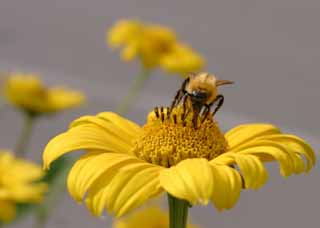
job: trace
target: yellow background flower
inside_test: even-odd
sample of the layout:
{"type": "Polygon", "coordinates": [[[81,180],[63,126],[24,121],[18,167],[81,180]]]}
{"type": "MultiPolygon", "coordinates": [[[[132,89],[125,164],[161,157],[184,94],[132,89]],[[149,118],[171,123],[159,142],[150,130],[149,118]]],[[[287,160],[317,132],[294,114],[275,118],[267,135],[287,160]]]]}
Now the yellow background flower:
{"type": "Polygon", "coordinates": [[[93,214],[100,215],[104,209],[118,216],[123,215],[153,197],[164,191],[179,199],[187,200],[193,205],[200,203],[206,205],[210,200],[218,210],[229,209],[233,207],[238,200],[243,186],[247,189],[259,189],[267,180],[268,175],[263,162],[277,160],[280,165],[280,173],[284,176],[308,171],[314,166],[316,158],[312,149],[305,141],[294,135],[284,134],[275,126],[268,124],[246,124],[235,127],[229,131],[223,136],[214,120],[205,121],[203,126],[195,130],[191,121],[186,122],[166,116],[166,111],[161,117],[153,112],[149,115],[147,123],[143,128],[130,121],[110,112],[106,112],[93,116],[85,116],[73,122],[68,131],[57,136],[48,143],[43,155],[44,167],[48,169],[51,163],[63,154],[77,150],[84,149],[88,152],[78,160],[70,171],[68,179],[68,188],[71,195],[76,201],[81,202],[85,198],[86,205],[93,214]],[[234,165],[238,166],[239,170],[235,169],[234,165]]]}
{"type": "Polygon", "coordinates": [[[41,202],[45,193],[47,189],[47,185],[38,181],[45,175],[40,166],[27,161],[15,158],[10,152],[1,150],[0,153],[0,220],[7,222],[13,219],[15,215],[15,203],[36,203],[41,202]]]}
{"type": "MultiPolygon", "coordinates": [[[[158,207],[150,207],[138,211],[131,214],[124,218],[116,220],[113,225],[113,228],[165,228],[169,228],[169,217],[168,212],[167,212],[163,210],[158,207]]],[[[192,225],[188,224],[186,228],[197,228],[197,226],[192,225]]]]}
{"type": "Polygon", "coordinates": [[[171,52],[161,58],[160,63],[161,67],[165,70],[171,73],[177,73],[182,75],[186,75],[191,72],[197,72],[201,70],[205,64],[205,62],[203,58],[197,53],[189,47],[187,45],[181,44],[177,44],[175,45],[174,45],[171,52]]]}
{"type": "Polygon", "coordinates": [[[77,106],[78,106],[84,102],[84,95],[77,91],[67,89],[62,87],[58,87],[46,88],[39,79],[37,75],[32,74],[16,73],[11,73],[8,78],[4,84],[4,94],[8,101],[13,105],[21,109],[30,113],[38,114],[45,113],[52,113],[60,111],[77,106]]]}
{"type": "Polygon", "coordinates": [[[145,24],[139,21],[131,20],[120,20],[108,31],[107,38],[108,44],[113,48],[123,46],[123,49],[121,53],[122,59],[129,61],[137,57],[141,60],[145,68],[150,68],[159,66],[171,73],[176,73],[183,74],[195,71],[199,71],[204,65],[204,59],[197,53],[189,47],[177,40],[176,35],[172,30],[164,26],[152,24],[145,24]]]}

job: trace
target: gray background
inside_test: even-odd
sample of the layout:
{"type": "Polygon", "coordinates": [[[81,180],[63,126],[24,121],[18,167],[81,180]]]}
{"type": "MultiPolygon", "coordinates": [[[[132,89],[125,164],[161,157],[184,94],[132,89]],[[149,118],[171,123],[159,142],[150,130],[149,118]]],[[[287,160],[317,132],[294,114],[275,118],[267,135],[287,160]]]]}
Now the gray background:
{"type": "MultiPolygon", "coordinates": [[[[320,0],[248,0],[236,1],[226,0],[184,1],[120,0],[116,1],[98,0],[87,1],[83,0],[0,0],[0,66],[2,71],[17,70],[36,72],[41,74],[47,84],[66,84],[84,91],[89,98],[86,107],[70,112],[66,112],[54,118],[39,120],[32,138],[29,156],[33,159],[39,161],[42,148],[51,137],[64,130],[70,121],[83,114],[92,114],[106,110],[114,110],[138,70],[138,63],[125,64],[119,59],[118,52],[113,52],[105,46],[105,32],[116,20],[126,17],[167,25],[176,30],[182,40],[186,41],[206,57],[208,64],[206,70],[214,73],[221,78],[235,80],[236,84],[223,90],[227,101],[217,117],[222,127],[227,129],[238,123],[259,121],[273,123],[284,129],[306,138],[318,152],[319,146],[319,120],[320,112],[319,103],[320,95],[319,91],[320,37],[319,25],[320,17],[320,0]]],[[[316,227],[319,220],[320,190],[318,166],[309,176],[302,175],[283,180],[278,174],[278,167],[270,166],[271,173],[268,185],[256,192],[244,192],[237,206],[230,211],[219,213],[211,207],[196,207],[191,209],[193,221],[205,227],[259,227],[263,228],[276,227],[316,227]]],[[[181,78],[174,76],[165,76],[158,70],[147,83],[145,88],[128,117],[142,124],[147,111],[159,104],[165,105],[169,103],[174,93],[181,83],[181,78]]],[[[84,206],[78,206],[66,193],[63,200],[54,211],[47,227],[110,227],[111,218],[98,219],[90,216],[84,206]]],[[[2,148],[12,148],[21,125],[19,114],[9,109],[1,113],[1,133],[0,142],[2,148]]],[[[13,227],[32,227],[32,217],[25,222],[13,227]]]]}

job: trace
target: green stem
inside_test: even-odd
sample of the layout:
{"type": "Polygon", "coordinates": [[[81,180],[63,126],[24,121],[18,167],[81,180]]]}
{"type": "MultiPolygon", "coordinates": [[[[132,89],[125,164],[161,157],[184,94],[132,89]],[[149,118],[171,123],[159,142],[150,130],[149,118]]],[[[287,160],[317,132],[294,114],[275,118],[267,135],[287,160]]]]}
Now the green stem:
{"type": "Polygon", "coordinates": [[[175,197],[169,194],[168,195],[169,210],[170,226],[168,227],[173,228],[186,228],[187,224],[188,210],[189,204],[187,201],[175,198],[175,197]]]}
{"type": "Polygon", "coordinates": [[[66,179],[69,171],[72,166],[75,159],[63,157],[53,163],[50,169],[47,173],[43,181],[45,181],[49,186],[50,191],[48,193],[43,203],[39,205],[36,211],[34,228],[42,228],[46,226],[50,213],[60,201],[60,197],[62,193],[64,193],[66,179]]]}
{"type": "Polygon", "coordinates": [[[141,73],[135,78],[131,87],[129,90],[128,94],[125,96],[120,104],[117,109],[117,112],[122,115],[128,114],[127,113],[128,111],[130,106],[132,103],[137,97],[139,93],[142,89],[146,80],[150,77],[150,70],[142,67],[141,73]]]}
{"type": "Polygon", "coordinates": [[[27,149],[28,144],[32,133],[32,131],[36,116],[32,114],[26,113],[24,113],[24,121],[22,130],[15,147],[15,152],[17,156],[21,157],[25,157],[25,156],[27,149]]]}

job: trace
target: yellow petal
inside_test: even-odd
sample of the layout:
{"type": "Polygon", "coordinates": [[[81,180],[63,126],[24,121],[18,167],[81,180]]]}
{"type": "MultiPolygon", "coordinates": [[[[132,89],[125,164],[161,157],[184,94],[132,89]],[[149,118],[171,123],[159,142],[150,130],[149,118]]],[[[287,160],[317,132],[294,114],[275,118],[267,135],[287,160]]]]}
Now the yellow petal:
{"type": "MultiPolygon", "coordinates": [[[[314,166],[316,162],[316,158],[314,153],[311,147],[305,141],[298,137],[293,135],[283,134],[269,134],[254,138],[254,139],[236,147],[236,148],[229,150],[228,152],[248,154],[253,154],[257,156],[264,161],[271,161],[275,160],[279,161],[280,165],[280,171],[283,176],[287,176],[293,174],[293,173],[297,174],[305,171],[307,172],[314,166]],[[306,165],[304,164],[304,160],[302,156],[306,159],[306,165]]],[[[220,158],[221,160],[223,156],[220,158]]]]}
{"type": "Polygon", "coordinates": [[[10,199],[13,199],[14,201],[23,203],[24,202],[41,202],[43,199],[44,194],[47,190],[48,188],[47,184],[43,183],[32,183],[34,184],[28,183],[30,184],[22,184],[11,186],[8,190],[10,199]]]}
{"type": "Polygon", "coordinates": [[[238,165],[241,173],[244,179],[245,184],[246,188],[257,189],[267,182],[268,174],[261,160],[256,156],[248,154],[234,153],[228,152],[219,157],[217,157],[217,158],[210,161],[210,164],[223,164],[222,161],[228,161],[225,159],[221,160],[221,158],[220,157],[228,157],[228,159],[232,159],[233,161],[231,164],[233,163],[238,165]]]}
{"type": "Polygon", "coordinates": [[[121,59],[123,59],[125,61],[130,61],[134,59],[137,55],[138,53],[138,49],[136,45],[129,45],[131,46],[127,46],[122,50],[121,55],[121,59]]]}
{"type": "Polygon", "coordinates": [[[137,38],[142,33],[143,25],[141,22],[134,20],[121,20],[111,27],[111,28],[107,33],[107,43],[112,47],[116,47],[129,43],[133,40],[137,38]]]}
{"type": "MultiPolygon", "coordinates": [[[[295,171],[295,164],[300,162],[296,158],[295,154],[292,153],[286,148],[273,142],[268,142],[267,141],[263,144],[262,145],[262,141],[260,145],[241,150],[239,153],[244,154],[252,154],[258,156],[263,161],[277,160],[279,162],[280,166],[280,171],[281,175],[286,176],[287,176],[291,174],[295,171]],[[271,156],[272,158],[268,157],[267,155],[271,156]]],[[[296,167],[300,167],[302,166],[298,166],[296,167]]]]}
{"type": "Polygon", "coordinates": [[[104,112],[94,116],[85,116],[78,119],[72,122],[70,126],[71,128],[82,124],[89,124],[87,123],[95,124],[103,128],[111,134],[113,134],[121,138],[130,138],[128,139],[134,138],[139,134],[142,132],[142,128],[138,125],[131,121],[124,118],[123,118],[115,113],[111,112],[104,112]]]}
{"type": "Polygon", "coordinates": [[[137,163],[137,158],[133,157],[123,154],[116,153],[102,153],[97,151],[93,151],[81,156],[79,160],[75,164],[72,168],[69,174],[67,183],[69,191],[71,195],[76,201],[81,202],[86,192],[96,180],[106,173],[132,163],[137,163]]]}
{"type": "Polygon", "coordinates": [[[162,191],[159,184],[159,173],[162,167],[147,163],[136,158],[136,161],[129,164],[123,164],[121,168],[120,166],[112,168],[99,177],[91,186],[88,192],[86,203],[91,212],[96,215],[100,215],[105,207],[107,208],[109,212],[113,212],[118,217],[140,205],[150,198],[158,194],[162,191]]]}
{"type": "Polygon", "coordinates": [[[226,140],[227,140],[229,147],[230,151],[241,145],[257,137],[265,135],[275,134],[280,133],[280,130],[274,126],[269,124],[243,124],[245,125],[240,125],[228,131],[225,135],[226,140]]]}
{"type": "MultiPolygon", "coordinates": [[[[15,179],[15,180],[19,181],[23,181],[27,182],[29,181],[31,182],[35,180],[40,180],[45,174],[45,172],[40,168],[42,167],[38,165],[30,162],[18,159],[17,159],[14,164],[15,165],[11,164],[12,170],[11,170],[13,173],[14,171],[15,179]],[[27,170],[28,170],[28,172],[24,172],[27,170]]],[[[7,176],[3,178],[9,178],[11,177],[7,176]]],[[[10,172],[10,171],[9,169],[8,172],[10,172]]]]}
{"type": "Polygon", "coordinates": [[[84,103],[85,99],[85,97],[81,92],[69,89],[62,87],[54,87],[47,90],[47,97],[48,107],[49,107],[51,111],[55,112],[66,109],[72,108],[78,106],[79,106],[84,103]]]}
{"type": "Polygon", "coordinates": [[[251,155],[245,155],[237,154],[235,157],[235,161],[239,167],[240,171],[241,172],[244,179],[244,183],[246,188],[257,189],[261,187],[261,186],[265,184],[268,178],[268,174],[265,168],[265,167],[258,157],[251,155]]]}
{"type": "Polygon", "coordinates": [[[273,141],[278,142],[293,150],[298,156],[302,155],[306,158],[307,164],[305,170],[308,172],[316,163],[316,157],[314,152],[310,145],[302,139],[298,137],[293,135],[283,134],[277,134],[273,135],[263,136],[262,139],[272,140],[273,141]]]}
{"type": "Polygon", "coordinates": [[[103,119],[107,121],[109,121],[113,123],[113,127],[116,127],[124,131],[128,134],[132,136],[134,136],[141,133],[142,132],[142,128],[140,126],[133,122],[125,118],[123,118],[115,113],[111,112],[105,112],[98,114],[98,117],[103,119]]]}
{"type": "Polygon", "coordinates": [[[228,166],[221,165],[217,165],[211,162],[212,171],[213,175],[213,191],[211,199],[213,203],[218,210],[229,209],[233,207],[239,199],[242,186],[242,182],[240,174],[235,169],[228,166]]]}
{"type": "Polygon", "coordinates": [[[187,159],[182,161],[175,166],[168,169],[163,170],[160,175],[160,182],[162,187],[169,193],[177,198],[184,199],[188,201],[192,204],[207,204],[211,197],[213,188],[213,179],[211,167],[206,159],[187,159]]]}
{"type": "Polygon", "coordinates": [[[4,171],[5,169],[5,175],[1,175],[1,181],[2,185],[5,183],[13,183],[17,182],[19,183],[26,182],[24,183],[31,182],[37,180],[38,180],[43,177],[45,173],[43,171],[40,166],[29,161],[15,158],[11,152],[9,151],[4,150],[0,150],[0,166],[4,171]],[[29,170],[26,173],[25,170],[29,170]]]}
{"type": "Polygon", "coordinates": [[[48,170],[50,163],[66,153],[78,150],[84,149],[99,150],[107,152],[122,153],[128,153],[130,150],[130,143],[128,143],[128,139],[121,139],[109,133],[102,128],[94,124],[84,124],[73,127],[68,131],[57,136],[50,141],[44,150],[43,155],[44,167],[48,170]]]}
{"type": "Polygon", "coordinates": [[[107,207],[109,211],[114,211],[117,217],[121,216],[130,210],[142,204],[150,198],[155,196],[163,191],[160,187],[159,174],[162,168],[160,167],[148,164],[136,164],[138,165],[127,166],[122,169],[115,177],[113,181],[110,183],[109,190],[107,207]]]}
{"type": "Polygon", "coordinates": [[[172,73],[178,73],[184,75],[188,74],[191,72],[198,72],[203,68],[205,64],[205,60],[204,59],[200,54],[196,52],[190,47],[186,45],[181,43],[176,43],[178,44],[173,45],[170,52],[164,54],[160,60],[160,66],[165,70],[172,73]]]}

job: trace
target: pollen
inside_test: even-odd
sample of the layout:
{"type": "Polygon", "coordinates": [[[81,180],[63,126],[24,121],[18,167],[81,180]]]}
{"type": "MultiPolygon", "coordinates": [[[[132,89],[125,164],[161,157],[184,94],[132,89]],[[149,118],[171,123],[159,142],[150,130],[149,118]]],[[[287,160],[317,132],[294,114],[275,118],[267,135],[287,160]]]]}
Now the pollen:
{"type": "Polygon", "coordinates": [[[220,130],[217,124],[210,115],[203,121],[201,121],[201,116],[199,116],[199,126],[195,127],[192,121],[192,113],[184,111],[183,107],[175,107],[169,114],[169,108],[157,108],[148,114],[147,122],[143,127],[143,133],[134,143],[133,153],[139,158],[148,162],[166,167],[169,167],[177,164],[181,161],[190,158],[205,158],[210,160],[225,152],[228,146],[223,134],[220,130]]]}

